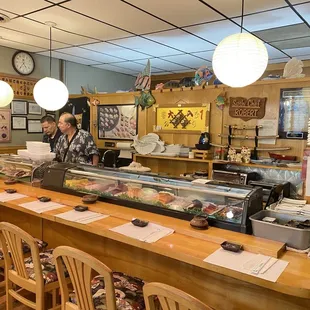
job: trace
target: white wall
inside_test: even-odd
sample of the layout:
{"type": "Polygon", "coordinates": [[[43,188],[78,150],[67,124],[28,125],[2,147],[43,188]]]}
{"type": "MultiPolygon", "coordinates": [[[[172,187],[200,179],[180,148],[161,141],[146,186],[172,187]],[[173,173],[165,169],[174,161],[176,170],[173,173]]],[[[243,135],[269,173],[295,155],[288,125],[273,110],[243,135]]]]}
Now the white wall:
{"type": "MultiPolygon", "coordinates": [[[[98,91],[114,92],[120,89],[126,90],[133,87],[135,78],[130,76],[100,69],[69,62],[65,62],[65,82],[69,90],[69,94],[80,94],[81,90],[81,86],[89,86],[92,90],[96,86],[98,91]]],[[[16,50],[0,46],[0,73],[14,75],[18,75],[12,65],[12,58],[16,50]]],[[[34,72],[28,77],[39,79],[49,75],[49,57],[33,54],[36,65],[34,72]]],[[[11,143],[7,144],[0,144],[0,146],[11,145],[25,145],[26,140],[42,140],[42,134],[27,134],[27,131],[16,130],[12,130],[12,135],[11,143]]],[[[60,79],[60,61],[57,59],[52,59],[52,77],[60,79]]],[[[31,119],[36,118],[40,118],[40,116],[28,115],[27,117],[31,119]]],[[[42,116],[44,116],[46,112],[42,111],[42,116]]]]}

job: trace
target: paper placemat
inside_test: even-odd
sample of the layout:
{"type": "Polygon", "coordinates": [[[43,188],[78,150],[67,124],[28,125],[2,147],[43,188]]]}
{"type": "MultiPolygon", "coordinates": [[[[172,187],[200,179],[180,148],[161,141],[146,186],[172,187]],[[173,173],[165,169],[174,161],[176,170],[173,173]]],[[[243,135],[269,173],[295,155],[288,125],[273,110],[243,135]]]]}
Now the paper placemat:
{"type": "Polygon", "coordinates": [[[35,212],[40,214],[44,212],[53,210],[64,207],[64,205],[51,201],[47,202],[33,201],[34,202],[30,202],[21,204],[18,205],[20,206],[27,209],[35,212]]]}
{"type": "Polygon", "coordinates": [[[152,243],[157,241],[162,238],[171,234],[175,231],[174,230],[163,226],[152,223],[150,223],[145,227],[139,227],[135,226],[130,222],[125,224],[110,229],[110,230],[135,239],[149,243],[152,243]]]}
{"type": "Polygon", "coordinates": [[[243,251],[236,253],[225,250],[220,248],[203,260],[206,262],[243,273],[273,282],[276,282],[279,277],[288,265],[288,262],[271,257],[259,254],[243,251]],[[260,267],[258,275],[251,272],[255,269],[259,266],[260,267]]]}
{"type": "Polygon", "coordinates": [[[29,196],[18,193],[16,193],[10,194],[5,192],[1,192],[3,193],[0,193],[0,201],[3,202],[8,202],[8,201],[24,198],[29,196]]]}
{"type": "Polygon", "coordinates": [[[107,215],[95,212],[90,211],[78,212],[80,211],[71,210],[60,214],[55,215],[55,216],[63,219],[66,220],[83,224],[87,224],[104,218],[109,217],[109,215],[107,215]]]}

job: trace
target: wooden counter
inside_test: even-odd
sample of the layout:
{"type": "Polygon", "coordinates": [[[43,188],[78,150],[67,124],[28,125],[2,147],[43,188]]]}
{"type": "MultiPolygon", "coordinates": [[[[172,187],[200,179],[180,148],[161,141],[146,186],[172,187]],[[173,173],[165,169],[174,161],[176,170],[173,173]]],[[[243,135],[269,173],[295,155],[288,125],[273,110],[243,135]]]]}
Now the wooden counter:
{"type": "Polygon", "coordinates": [[[274,309],[309,309],[310,301],[310,260],[305,255],[289,252],[281,253],[283,244],[246,235],[219,229],[212,227],[206,231],[197,231],[189,227],[189,222],[159,215],[102,202],[89,206],[90,210],[109,214],[109,217],[86,225],[66,221],[55,217],[56,214],[69,210],[74,206],[82,203],[79,197],[44,190],[20,184],[7,186],[0,180],[0,191],[5,188],[15,188],[19,192],[31,197],[0,204],[0,221],[8,221],[21,227],[36,237],[41,238],[48,242],[50,247],[55,247],[59,245],[70,245],[85,251],[95,256],[113,269],[143,278],[146,281],[158,281],[173,285],[197,297],[215,309],[261,309],[265,308],[274,309]],[[247,250],[277,256],[289,262],[288,266],[275,283],[203,262],[205,258],[219,248],[219,244],[225,240],[233,241],[243,244],[247,250]],[[126,223],[134,217],[145,219],[175,229],[175,233],[151,244],[146,243],[120,235],[108,229],[126,223]],[[55,201],[65,204],[64,208],[39,214],[19,207],[18,204],[35,200],[37,195],[47,195],[55,201]]]}

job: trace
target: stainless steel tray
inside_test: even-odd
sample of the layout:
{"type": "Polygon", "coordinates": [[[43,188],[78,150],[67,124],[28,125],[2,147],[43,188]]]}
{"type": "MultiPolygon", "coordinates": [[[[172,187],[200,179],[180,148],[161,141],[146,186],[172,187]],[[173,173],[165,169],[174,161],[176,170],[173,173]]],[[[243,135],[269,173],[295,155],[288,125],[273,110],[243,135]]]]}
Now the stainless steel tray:
{"type": "Polygon", "coordinates": [[[288,246],[294,248],[302,250],[306,249],[310,247],[310,229],[303,229],[295,228],[277,224],[269,223],[261,220],[265,217],[272,217],[277,219],[278,221],[287,222],[290,220],[294,220],[303,221],[307,219],[307,217],[291,215],[268,210],[263,210],[249,217],[252,223],[253,233],[255,236],[282,242],[288,246]]]}

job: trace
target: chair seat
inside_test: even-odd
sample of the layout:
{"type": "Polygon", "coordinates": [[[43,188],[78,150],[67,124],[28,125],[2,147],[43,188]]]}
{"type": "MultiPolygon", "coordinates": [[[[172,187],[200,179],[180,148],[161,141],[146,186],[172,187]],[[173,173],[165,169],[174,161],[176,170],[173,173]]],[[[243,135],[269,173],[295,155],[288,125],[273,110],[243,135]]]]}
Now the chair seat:
{"type": "MultiPolygon", "coordinates": [[[[116,303],[117,309],[121,310],[141,310],[145,309],[143,294],[143,290],[142,290],[144,283],[141,279],[129,276],[125,274],[118,272],[113,272],[113,276],[115,289],[116,303]]],[[[91,282],[94,305],[95,309],[106,309],[106,298],[105,285],[102,276],[96,276],[91,282]]],[[[70,301],[76,304],[76,300],[74,292],[70,294],[70,301]]]]}
{"type": "MultiPolygon", "coordinates": [[[[45,285],[58,281],[57,273],[55,263],[54,265],[53,249],[50,249],[40,253],[40,259],[42,270],[44,282],[45,285]]],[[[27,258],[25,258],[25,264],[26,270],[29,276],[32,280],[35,280],[34,266],[33,261],[31,256],[27,258]]]]}
{"type": "MultiPolygon", "coordinates": [[[[39,239],[35,239],[38,245],[39,249],[40,250],[41,250],[47,247],[48,243],[47,243],[44,241],[39,239]]],[[[28,244],[26,242],[22,241],[23,253],[26,254],[30,252],[30,248],[28,244]]],[[[0,260],[4,260],[4,257],[2,249],[0,247],[0,260]]]]}

